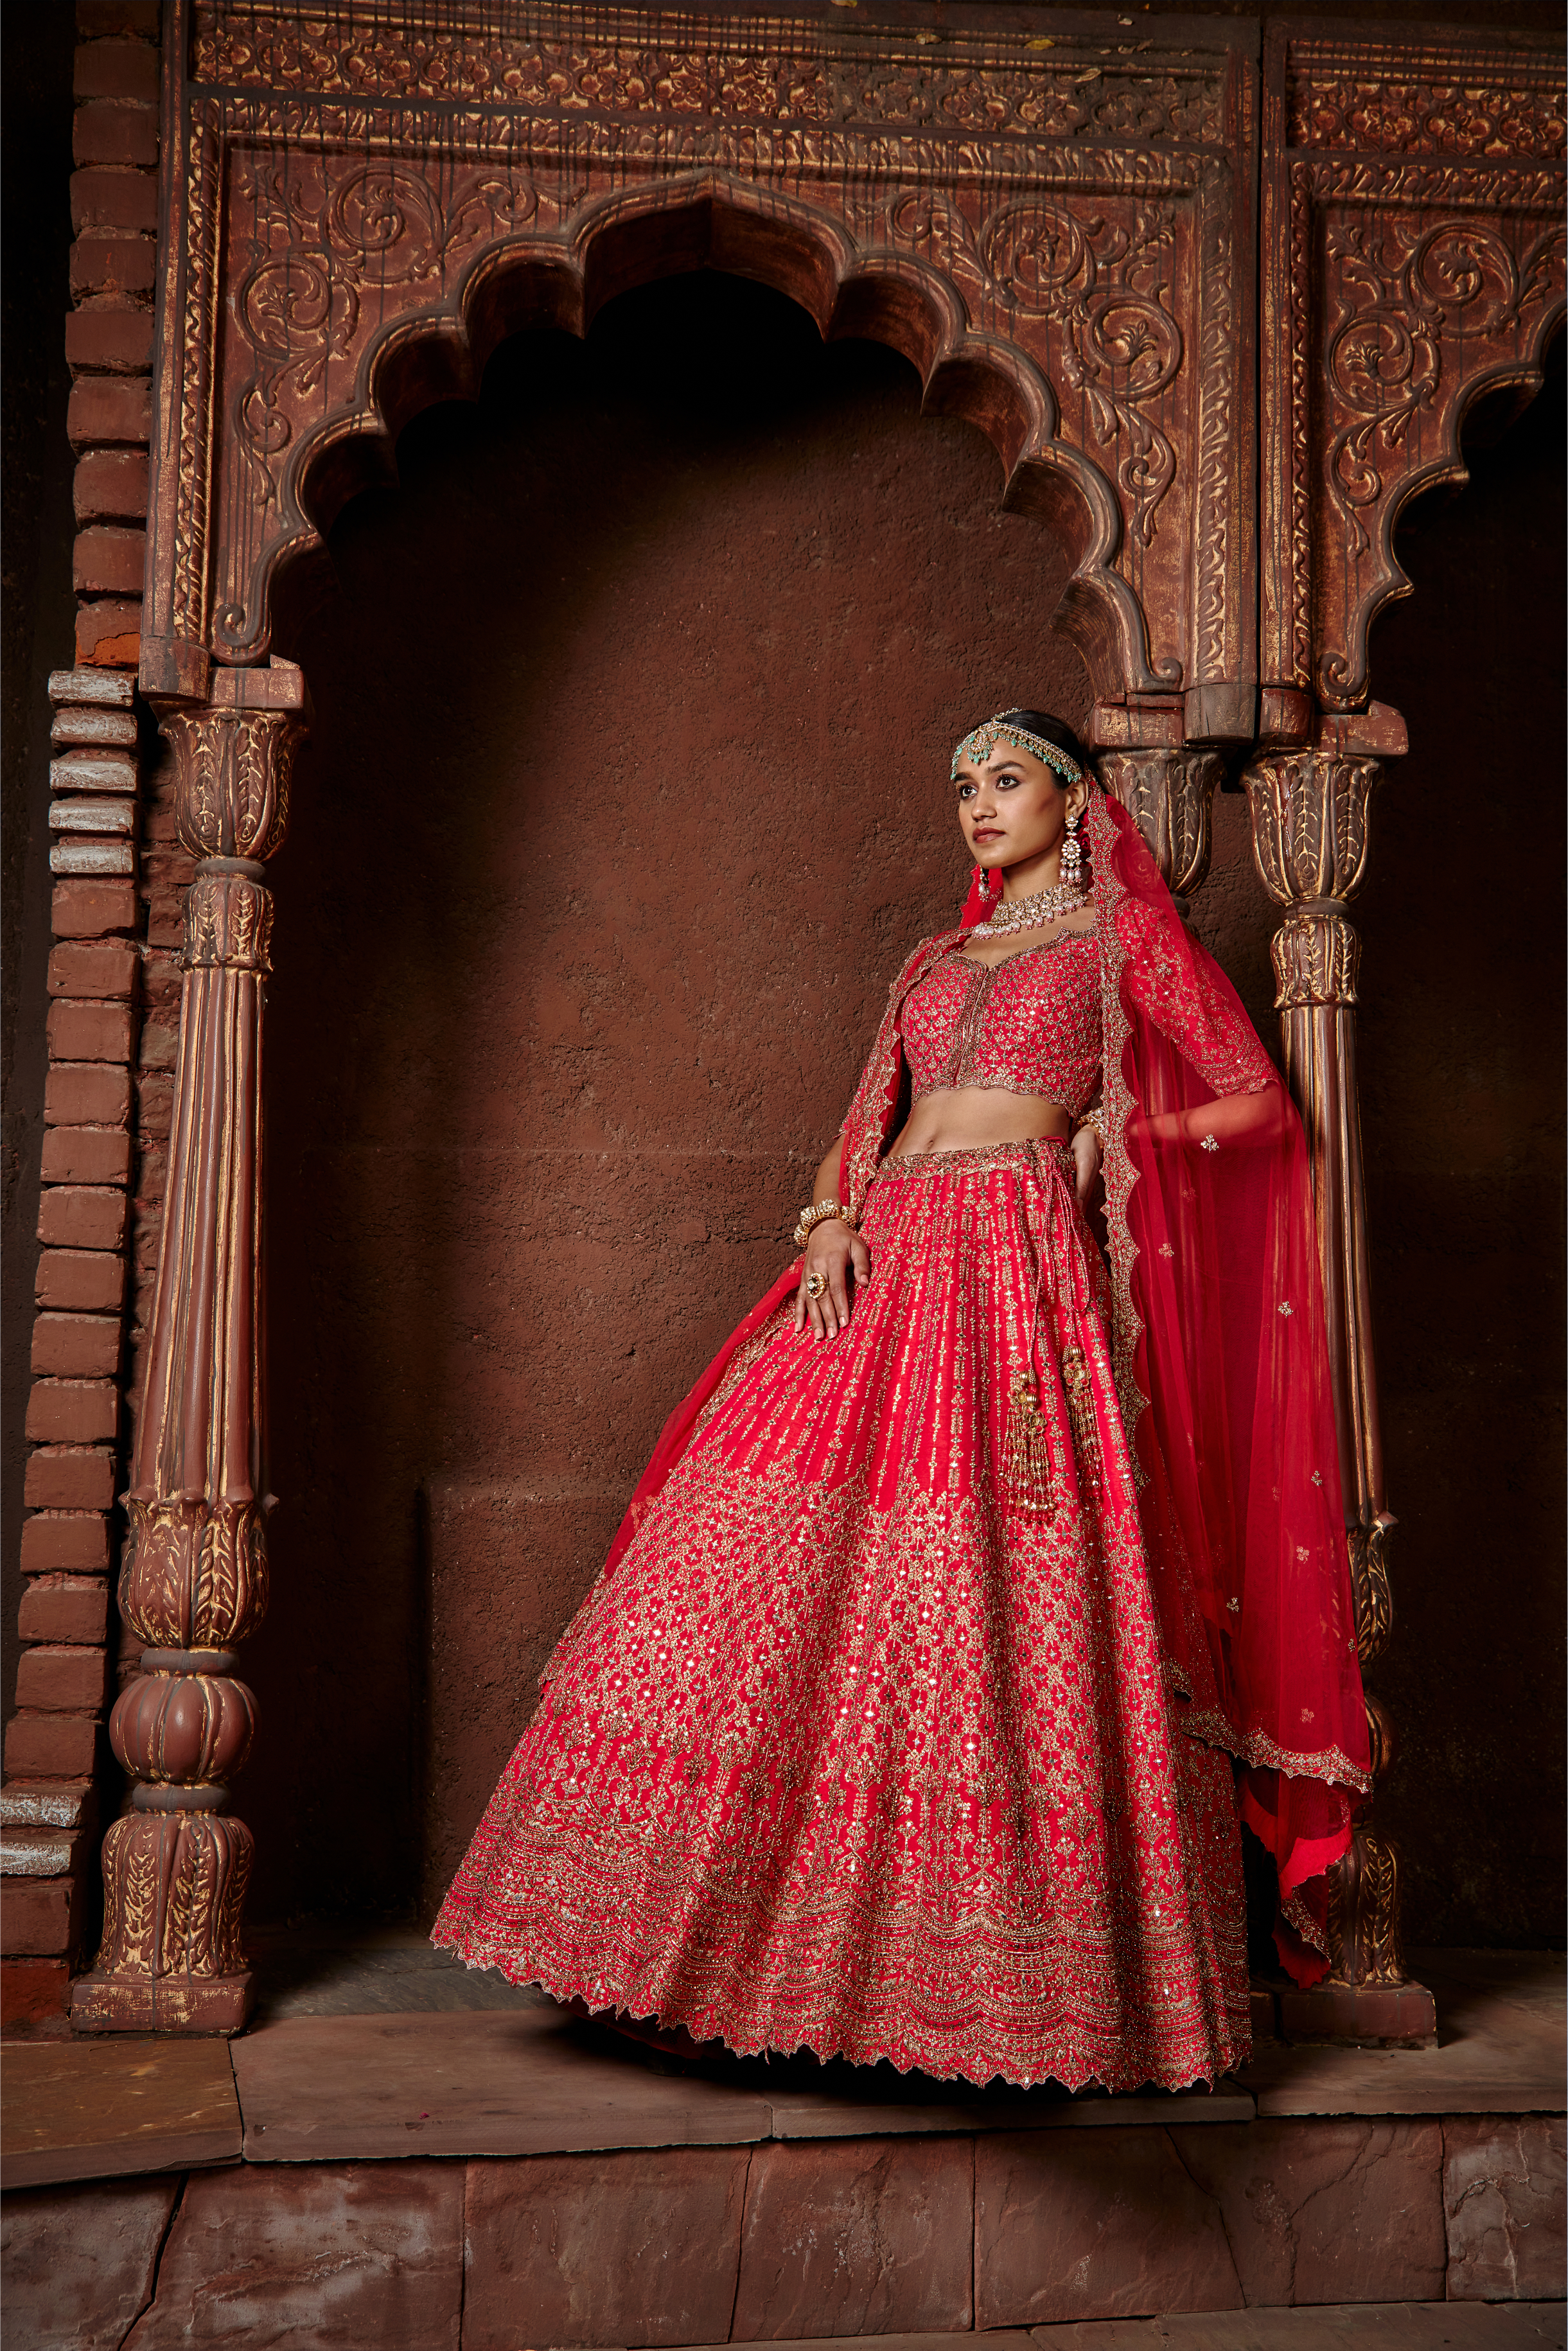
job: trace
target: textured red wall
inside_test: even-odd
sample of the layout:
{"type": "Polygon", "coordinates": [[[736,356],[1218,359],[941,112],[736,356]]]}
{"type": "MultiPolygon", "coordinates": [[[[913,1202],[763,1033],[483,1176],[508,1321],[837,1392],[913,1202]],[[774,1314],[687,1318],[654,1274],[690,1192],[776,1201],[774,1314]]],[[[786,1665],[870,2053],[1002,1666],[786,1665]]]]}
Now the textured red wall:
{"type": "MultiPolygon", "coordinates": [[[[946,801],[946,755],[961,725],[1013,699],[1082,715],[1087,681],[1048,626],[1065,566],[1037,526],[997,514],[997,461],[966,427],[920,417],[914,375],[875,347],[821,348],[802,315],[754,287],[709,279],[654,287],[611,307],[587,344],[525,338],[496,362],[482,407],[427,414],[403,439],[402,488],[350,507],[332,540],[337,584],[283,648],[307,663],[318,707],[284,858],[268,1049],[275,1449],[274,1609],[246,1660],[267,1720],[239,1801],[259,1838],[256,1914],[434,1901],[532,1701],[538,1666],[592,1573],[664,1416],[786,1256],[787,1222],[840,1116],[894,966],[956,904],[964,871],[946,801]]],[[[1490,713],[1482,692],[1454,714],[1454,680],[1556,657],[1563,597],[1542,483],[1561,490],[1561,457],[1526,425],[1429,538],[1422,599],[1386,625],[1376,690],[1410,711],[1414,754],[1385,794],[1364,922],[1376,1290],[1404,1615],[1385,1687],[1406,1727],[1407,1761],[1386,1807],[1410,1851],[1413,1936],[1517,1942],[1556,1930],[1547,1840],[1541,1727],[1499,1729],[1529,1677],[1561,1676],[1549,1436],[1522,1458],[1521,1392],[1560,1384],[1553,1161],[1521,1176],[1502,1242],[1488,1236],[1490,1145],[1444,1155],[1448,1128],[1499,1121],[1519,1159],[1548,1153],[1527,1038],[1539,983],[1513,937],[1520,876],[1466,913],[1464,727],[1487,743],[1502,709],[1529,709],[1534,746],[1556,711],[1539,674],[1490,713]],[[1492,552],[1487,655],[1465,633],[1477,543],[1492,552]],[[1499,1509],[1497,1446],[1507,1438],[1520,1499],[1499,1509]],[[1502,1249],[1508,1303],[1490,1306],[1484,1261],[1502,1249]],[[1501,1035],[1520,1041],[1496,1082],[1477,1074],[1501,1035]],[[1488,1432],[1470,1443],[1462,1403],[1485,1387],[1488,1432]],[[1504,1543],[1517,1565],[1507,1606],[1490,1562],[1504,1543]],[[1520,1802],[1520,1746],[1530,1739],[1531,1797],[1520,1802]]],[[[1271,1040],[1270,913],[1252,869],[1242,800],[1225,799],[1198,918],[1271,1040]]],[[[1531,886],[1560,895],[1561,853],[1550,853],[1531,886]]],[[[1560,1093],[1561,1028],[1538,1061],[1560,1093]]]]}
{"type": "Polygon", "coordinates": [[[652,288],[607,310],[588,344],[529,337],[500,355],[483,406],[425,417],[403,443],[403,490],[351,507],[332,541],[340,589],[298,637],[318,707],[277,878],[279,924],[268,1043],[276,1483],[274,1607],[246,1663],[269,1719],[241,1804],[258,1834],[258,1908],[438,1895],[531,1703],[535,1672],[592,1574],[663,1419],[735,1321],[789,1259],[788,1227],[836,1129],[897,962],[956,905],[966,881],[946,767],[962,725],[1022,698],[1082,716],[1089,694],[1078,660],[1049,633],[1064,559],[1035,524],[998,515],[998,463],[969,427],[920,417],[914,372],[877,346],[823,347],[803,312],[757,287],[715,279],[652,288]]]}

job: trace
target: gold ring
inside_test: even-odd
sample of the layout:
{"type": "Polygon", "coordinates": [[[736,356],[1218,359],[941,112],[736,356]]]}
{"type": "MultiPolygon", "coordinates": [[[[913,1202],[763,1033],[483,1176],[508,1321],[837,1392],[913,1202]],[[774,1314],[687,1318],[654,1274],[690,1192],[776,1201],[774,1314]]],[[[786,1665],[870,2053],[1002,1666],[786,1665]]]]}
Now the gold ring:
{"type": "Polygon", "coordinates": [[[807,1297],[813,1301],[820,1300],[827,1291],[829,1285],[827,1277],[820,1271],[815,1271],[807,1276],[805,1287],[807,1297]]]}

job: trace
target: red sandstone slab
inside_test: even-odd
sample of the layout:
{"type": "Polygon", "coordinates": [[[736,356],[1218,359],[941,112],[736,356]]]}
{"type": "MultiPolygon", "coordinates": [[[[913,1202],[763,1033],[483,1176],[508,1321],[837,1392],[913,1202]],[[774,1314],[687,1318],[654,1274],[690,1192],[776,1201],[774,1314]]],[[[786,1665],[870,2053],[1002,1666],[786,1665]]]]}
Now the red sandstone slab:
{"type": "Polygon", "coordinates": [[[1449,1951],[1414,1954],[1411,1969],[1437,1995],[1439,2035],[1436,2048],[1367,2050],[1274,2044],[1263,2048],[1241,2078],[1256,2096],[1259,2116],[1321,2114],[1364,2115],[1563,2112],[1568,2063],[1564,2007],[1568,1964],[1562,1953],[1449,1951]]]}
{"type": "Polygon", "coordinates": [[[469,2164],[464,2205],[463,2351],[516,2351],[519,2345],[686,2343],[695,2335],[727,2334],[734,2307],[749,2149],[730,2147],[632,2150],[469,2164]]]}
{"type": "MultiPolygon", "coordinates": [[[[1568,2325],[1561,2304],[1462,2305],[1432,2301],[1425,2304],[1355,2304],[1197,2314],[1157,2318],[1083,2322],[1035,2327],[1025,2339],[1035,2351],[1565,2351],[1568,2325]]],[[[988,2335],[988,2346],[1010,2339],[988,2335]]]]}
{"type": "Polygon", "coordinates": [[[1447,2295],[1451,2302],[1562,2297],[1566,2290],[1564,2240],[1568,2225],[1568,2201],[1565,2198],[1565,2126],[1562,2116],[1451,2116],[1443,2126],[1443,2200],[1448,2242],[1447,2295]]]}
{"type": "Polygon", "coordinates": [[[40,2351],[120,2351],[127,2332],[151,2298],[164,2234],[181,2186],[177,2177],[85,2184],[6,2194],[4,2213],[4,2296],[6,2341],[40,2351]]]}
{"type": "Polygon", "coordinates": [[[254,2162],[317,2161],[346,2157],[498,2156],[759,2141],[770,2134],[771,2108],[754,2093],[692,2076],[660,2076],[636,2061],[603,2054],[558,2010],[540,2008],[495,2012],[293,2018],[262,2027],[232,2044],[247,2159],[254,2162]]]}
{"type": "Polygon", "coordinates": [[[1049,2092],[994,2092],[920,2102],[875,2103],[830,2092],[806,2092],[773,2098],[773,2136],[779,2139],[949,2132],[962,2133],[1114,2126],[1251,2123],[1256,2111],[1253,2096],[1232,2079],[1213,2090],[1166,2094],[1068,2096],[1049,2092]]]}
{"type": "Polygon", "coordinates": [[[787,2333],[818,2337],[914,2329],[968,2330],[974,2321],[974,2144],[966,2138],[867,2139],[805,2141],[757,2148],[748,2167],[732,2332],[738,2342],[787,2333]]]}
{"type": "Polygon", "coordinates": [[[413,2162],[229,2169],[188,2179],[159,2263],[152,2304],[125,2340],[124,2351],[186,2351],[191,2345],[290,2347],[295,2351],[458,2351],[463,2287],[463,2170],[461,2166],[413,2162]]]}
{"type": "Polygon", "coordinates": [[[240,2113],[226,2045],[222,2040],[133,2039],[7,2045],[0,2075],[0,2166],[5,2189],[233,2162],[241,2153],[240,2113]]]}

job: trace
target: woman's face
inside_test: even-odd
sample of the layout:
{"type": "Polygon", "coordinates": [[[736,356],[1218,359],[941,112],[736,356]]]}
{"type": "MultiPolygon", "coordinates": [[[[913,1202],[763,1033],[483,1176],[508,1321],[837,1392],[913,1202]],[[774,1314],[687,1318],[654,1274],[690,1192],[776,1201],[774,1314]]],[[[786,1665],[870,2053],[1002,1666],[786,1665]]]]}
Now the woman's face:
{"type": "MultiPolygon", "coordinates": [[[[1068,787],[1045,762],[1001,739],[983,762],[970,756],[960,764],[955,781],[959,825],[975,863],[986,871],[999,871],[1058,857],[1070,812],[1082,810],[1089,789],[1082,778],[1068,787]]],[[[1051,874],[1033,878],[1039,886],[1049,886],[1051,874]]]]}

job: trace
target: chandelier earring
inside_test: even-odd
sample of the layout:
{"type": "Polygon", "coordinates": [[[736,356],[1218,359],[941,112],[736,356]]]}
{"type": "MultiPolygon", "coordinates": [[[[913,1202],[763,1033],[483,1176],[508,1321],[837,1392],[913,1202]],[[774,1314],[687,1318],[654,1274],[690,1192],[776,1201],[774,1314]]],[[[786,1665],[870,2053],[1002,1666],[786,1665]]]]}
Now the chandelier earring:
{"type": "Polygon", "coordinates": [[[976,879],[981,897],[988,901],[996,897],[1001,887],[1001,877],[999,873],[993,874],[981,868],[976,868],[976,879]]]}
{"type": "Polygon", "coordinates": [[[1060,870],[1061,884],[1075,888],[1081,883],[1082,872],[1082,854],[1077,831],[1082,820],[1082,811],[1072,811],[1068,814],[1065,836],[1061,852],[1060,870]]]}

